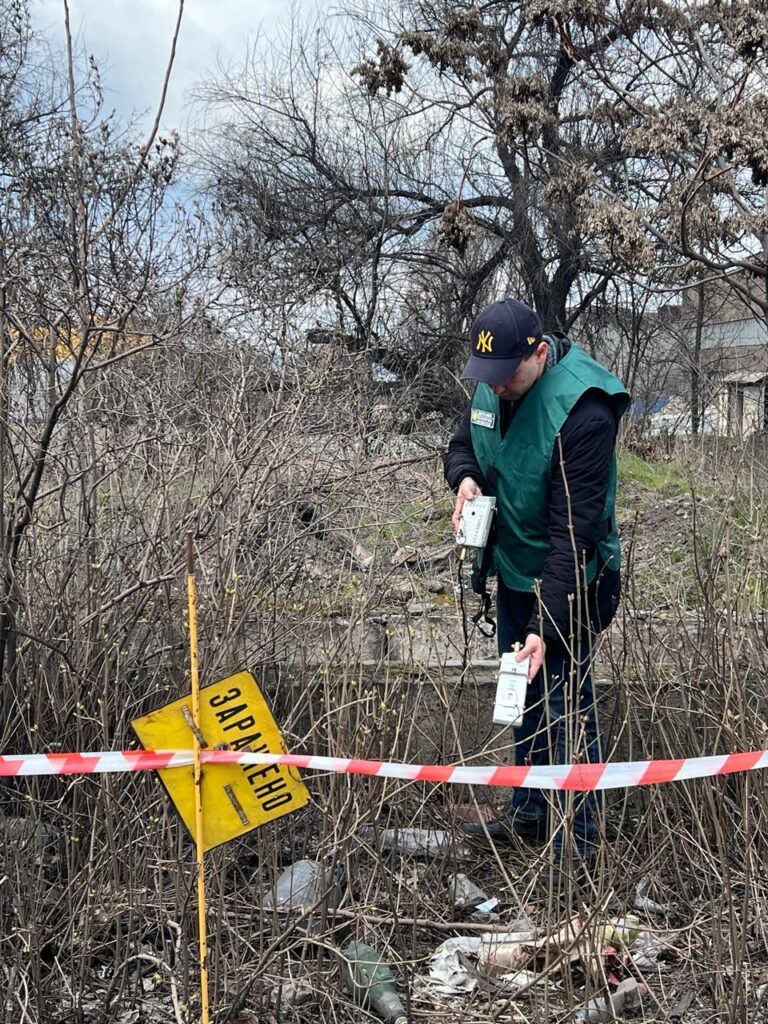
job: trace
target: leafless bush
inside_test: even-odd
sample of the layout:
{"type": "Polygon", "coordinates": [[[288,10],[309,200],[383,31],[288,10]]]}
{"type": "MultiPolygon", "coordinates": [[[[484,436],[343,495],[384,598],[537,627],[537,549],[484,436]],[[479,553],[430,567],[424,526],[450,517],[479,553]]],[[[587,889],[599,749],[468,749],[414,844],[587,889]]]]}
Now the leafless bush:
{"type": "MultiPolygon", "coordinates": [[[[509,736],[489,729],[489,682],[478,668],[461,677],[463,646],[447,552],[447,507],[432,433],[391,431],[383,409],[374,418],[355,363],[314,360],[277,370],[252,346],[202,334],[128,362],[84,392],[77,413],[63,424],[51,452],[52,476],[19,559],[18,676],[23,682],[3,723],[4,750],[122,749],[135,744],[128,721],[188,689],[182,539],[189,528],[196,534],[204,683],[248,666],[261,682],[291,749],[364,758],[439,763],[509,761],[509,736]]],[[[2,786],[5,843],[0,894],[6,1021],[133,1019],[130,1014],[195,1020],[197,983],[192,847],[160,787],[151,775],[23,780],[2,786]]],[[[382,850],[383,830],[411,826],[446,829],[460,843],[457,821],[471,795],[460,788],[332,775],[307,777],[313,800],[306,810],[215,851],[208,858],[211,991],[218,1019],[360,1019],[342,993],[334,950],[353,934],[386,949],[407,992],[433,949],[456,925],[448,894],[450,856],[426,864],[382,850]],[[286,924],[261,908],[263,897],[285,864],[306,856],[337,862],[344,870],[344,901],[307,935],[305,919],[286,924]],[[313,1003],[302,1011],[270,1002],[270,993],[291,979],[313,990],[313,1003]]],[[[668,511],[684,520],[690,555],[642,546],[667,526],[646,509],[637,527],[622,623],[598,656],[600,707],[611,759],[686,756],[762,748],[765,668],[763,491],[746,462],[733,468],[731,502],[703,478],[701,454],[691,455],[695,500],[678,493],[668,511]]],[[[743,776],[609,794],[600,863],[589,886],[570,892],[571,906],[591,922],[631,910],[639,881],[670,912],[654,924],[669,934],[669,971],[652,975],[644,1019],[656,1020],[684,988],[697,989],[700,1019],[747,1020],[765,956],[765,796],[759,775],[743,776]]],[[[551,929],[567,910],[529,874],[538,865],[546,879],[550,851],[521,848],[501,857],[477,851],[468,865],[475,879],[503,899],[502,921],[526,914],[551,929]]],[[[522,1014],[562,1019],[588,995],[580,975],[553,968],[547,983],[528,989],[515,1004],[522,1014]]],[[[479,1020],[508,1012],[506,994],[477,993],[470,1004],[479,1020]]],[[[474,643],[475,660],[493,652],[474,643]]],[[[414,999],[417,1019],[428,1006],[414,999]]]]}

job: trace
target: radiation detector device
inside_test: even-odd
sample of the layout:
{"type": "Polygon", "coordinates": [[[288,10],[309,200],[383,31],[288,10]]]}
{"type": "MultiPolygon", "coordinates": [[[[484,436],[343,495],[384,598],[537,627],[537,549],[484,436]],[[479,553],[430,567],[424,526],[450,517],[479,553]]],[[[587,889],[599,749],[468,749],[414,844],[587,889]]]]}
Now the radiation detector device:
{"type": "Polygon", "coordinates": [[[493,716],[493,723],[499,725],[509,725],[516,729],[522,722],[528,684],[529,657],[519,662],[515,660],[517,651],[505,653],[501,656],[493,716]]]}
{"type": "Polygon", "coordinates": [[[459,526],[456,536],[456,545],[462,548],[482,549],[486,546],[496,505],[496,496],[485,496],[481,495],[465,501],[462,509],[459,526]]]}

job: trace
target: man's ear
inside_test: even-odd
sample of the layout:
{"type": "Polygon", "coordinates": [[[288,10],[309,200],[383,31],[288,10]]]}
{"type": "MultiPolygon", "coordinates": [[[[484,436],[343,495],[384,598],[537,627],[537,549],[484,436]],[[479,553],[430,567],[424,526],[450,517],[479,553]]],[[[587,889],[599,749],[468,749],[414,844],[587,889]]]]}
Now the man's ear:
{"type": "Polygon", "coordinates": [[[538,361],[546,358],[548,351],[548,345],[546,341],[541,341],[537,347],[535,354],[535,357],[538,361]]]}

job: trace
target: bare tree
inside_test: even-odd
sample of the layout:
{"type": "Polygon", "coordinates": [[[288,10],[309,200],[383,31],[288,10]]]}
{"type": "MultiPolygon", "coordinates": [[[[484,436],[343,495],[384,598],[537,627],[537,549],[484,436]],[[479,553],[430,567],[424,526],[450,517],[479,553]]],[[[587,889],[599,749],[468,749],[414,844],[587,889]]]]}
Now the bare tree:
{"type": "Polygon", "coordinates": [[[0,487],[5,497],[0,515],[2,570],[0,574],[0,672],[15,684],[19,613],[25,599],[19,565],[40,496],[57,487],[48,476],[64,418],[76,403],[87,402],[85,385],[118,362],[178,334],[191,306],[185,295],[192,264],[182,214],[172,210],[168,191],[176,173],[178,140],[158,136],[156,123],[144,145],[137,146],[102,109],[98,70],[91,61],[82,73],[70,36],[68,10],[65,3],[65,75],[58,75],[55,57],[36,44],[29,28],[26,5],[8,2],[2,8],[5,31],[0,52],[2,162],[0,170],[0,487]]]}
{"type": "MultiPolygon", "coordinates": [[[[768,311],[768,235],[766,231],[766,187],[768,183],[768,136],[766,132],[766,54],[768,18],[762,6],[738,1],[727,4],[682,3],[666,9],[662,4],[647,20],[617,77],[597,53],[589,58],[624,122],[621,143],[626,159],[627,197],[632,215],[642,217],[643,230],[667,263],[670,285],[679,288],[698,281],[708,293],[709,283],[723,279],[743,304],[765,316],[768,311]]],[[[722,287],[713,289],[722,299],[722,287]]]]}
{"type": "Polygon", "coordinates": [[[357,345],[397,350],[406,361],[453,361],[476,308],[505,288],[534,303],[548,329],[568,328],[623,266],[636,273],[652,264],[655,256],[636,215],[629,213],[622,112],[608,102],[596,61],[620,68],[641,24],[639,4],[611,17],[589,11],[568,25],[529,4],[404,3],[394,6],[381,24],[359,10],[331,36],[324,25],[311,36],[297,28],[266,72],[251,57],[241,69],[222,74],[205,95],[226,114],[208,158],[212,191],[233,252],[232,274],[239,285],[260,281],[259,265],[305,289],[310,304],[331,313],[342,335],[351,333],[357,345]],[[426,312],[422,330],[410,331],[417,304],[426,312]],[[450,330],[429,331],[430,320],[450,324],[450,330]]]}

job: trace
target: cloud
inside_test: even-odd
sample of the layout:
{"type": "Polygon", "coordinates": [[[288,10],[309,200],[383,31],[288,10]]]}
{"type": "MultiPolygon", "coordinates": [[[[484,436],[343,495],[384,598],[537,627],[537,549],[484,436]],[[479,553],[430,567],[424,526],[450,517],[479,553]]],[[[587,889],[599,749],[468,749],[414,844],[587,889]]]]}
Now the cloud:
{"type": "MultiPolygon", "coordinates": [[[[94,56],[101,70],[107,106],[115,108],[123,118],[135,113],[149,116],[153,114],[160,96],[178,9],[176,0],[70,0],[70,17],[73,32],[86,52],[94,56]]],[[[186,0],[173,73],[169,87],[163,121],[165,127],[183,127],[188,119],[190,91],[211,73],[218,59],[225,62],[242,60],[248,40],[261,31],[265,40],[274,39],[291,15],[291,5],[284,0],[186,0]]],[[[35,0],[32,6],[33,28],[46,34],[55,47],[62,47],[64,40],[63,6],[60,0],[35,0]]],[[[323,0],[298,0],[296,7],[301,12],[324,6],[323,0]]]]}

